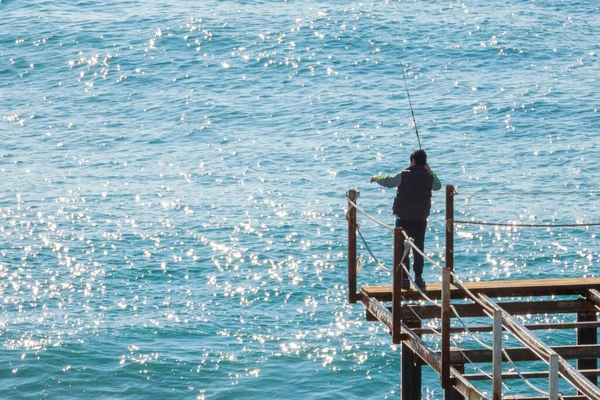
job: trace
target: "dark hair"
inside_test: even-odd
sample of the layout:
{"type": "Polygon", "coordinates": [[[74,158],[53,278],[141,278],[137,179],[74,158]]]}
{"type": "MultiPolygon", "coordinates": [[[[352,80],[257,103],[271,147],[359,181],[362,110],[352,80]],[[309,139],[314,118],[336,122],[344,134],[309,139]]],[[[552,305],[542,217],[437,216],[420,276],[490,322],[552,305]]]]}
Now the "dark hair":
{"type": "Polygon", "coordinates": [[[425,151],[421,149],[415,151],[411,154],[410,159],[412,161],[414,160],[416,165],[419,166],[425,166],[427,163],[427,155],[425,151]]]}

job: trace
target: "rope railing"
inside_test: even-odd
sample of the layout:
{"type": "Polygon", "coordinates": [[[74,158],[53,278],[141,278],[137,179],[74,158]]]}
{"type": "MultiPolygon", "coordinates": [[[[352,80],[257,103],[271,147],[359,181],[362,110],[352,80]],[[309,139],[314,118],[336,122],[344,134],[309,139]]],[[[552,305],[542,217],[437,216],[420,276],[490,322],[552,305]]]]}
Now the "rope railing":
{"type": "Polygon", "coordinates": [[[590,195],[594,196],[600,194],[600,190],[584,190],[562,191],[495,191],[487,191],[479,190],[481,191],[467,192],[456,192],[455,195],[466,196],[470,196],[491,195],[500,196],[507,195],[505,196],[527,195],[531,196],[542,195],[567,195],[571,194],[584,195],[590,195]]]}
{"type": "Polygon", "coordinates": [[[442,306],[433,300],[424,293],[421,288],[417,285],[415,281],[410,275],[410,273],[407,267],[403,264],[402,263],[403,270],[404,268],[405,275],[424,299],[428,302],[438,307],[439,308],[443,307],[442,306]]]}
{"type": "Polygon", "coordinates": [[[451,271],[451,275],[455,280],[454,285],[465,292],[471,300],[478,304],[484,310],[489,314],[493,314],[493,309],[486,304],[481,301],[478,296],[475,296],[464,284],[464,282],[455,272],[451,271]]]}
{"type": "Polygon", "coordinates": [[[489,222],[473,220],[454,220],[455,224],[475,225],[490,226],[518,227],[543,228],[573,227],[587,227],[600,226],[600,223],[564,224],[533,224],[519,223],[517,222],[507,223],[489,222]]]}
{"type": "Polygon", "coordinates": [[[383,222],[371,216],[353,201],[350,198],[346,197],[349,203],[360,212],[369,219],[376,223],[377,224],[393,232],[394,228],[394,227],[383,222]]]}
{"type": "Polygon", "coordinates": [[[365,247],[369,253],[371,257],[376,262],[378,267],[390,273],[394,272],[393,271],[385,266],[383,262],[378,259],[372,251],[370,247],[364,237],[360,228],[358,224],[357,225],[357,232],[359,235],[365,247]]]}

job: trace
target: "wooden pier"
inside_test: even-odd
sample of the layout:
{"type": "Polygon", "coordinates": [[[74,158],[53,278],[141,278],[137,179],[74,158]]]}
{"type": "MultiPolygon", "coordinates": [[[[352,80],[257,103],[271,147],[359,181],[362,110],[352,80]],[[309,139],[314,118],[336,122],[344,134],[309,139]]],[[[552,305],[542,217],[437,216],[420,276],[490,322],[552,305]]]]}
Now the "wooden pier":
{"type": "Polygon", "coordinates": [[[454,187],[449,184],[446,188],[446,241],[445,266],[441,267],[442,284],[428,284],[423,293],[413,288],[403,291],[401,283],[406,271],[400,266],[406,243],[402,228],[394,228],[392,281],[390,286],[363,286],[357,289],[357,221],[356,217],[358,192],[351,190],[347,193],[348,203],[348,290],[350,303],[361,302],[366,309],[366,320],[382,322],[389,330],[393,343],[401,344],[401,398],[405,400],[420,400],[422,390],[422,367],[428,366],[438,373],[445,400],[503,399],[589,399],[600,400],[600,390],[598,386],[600,347],[598,343],[598,313],[600,309],[600,278],[549,279],[473,282],[459,282],[454,271],[454,187]],[[503,394],[502,387],[505,381],[516,379],[535,379],[546,378],[547,386],[539,397],[526,397],[513,392],[503,394]],[[459,333],[474,333],[491,332],[493,344],[489,348],[463,349],[451,346],[451,335],[459,333]],[[536,333],[558,330],[571,333],[572,345],[550,346],[544,343],[536,333]],[[518,316],[572,314],[571,322],[547,323],[524,325],[518,316]],[[514,372],[509,368],[514,362],[541,361],[547,363],[547,370],[536,372],[514,372]],[[492,367],[492,374],[465,374],[465,366],[471,363],[486,364],[492,367]],[[422,337],[426,335],[441,335],[441,350],[433,350],[422,337]],[[502,339],[507,333],[517,339],[525,346],[510,348],[502,345],[502,339]],[[558,395],[559,382],[568,382],[577,394],[566,396],[558,395]],[[439,319],[440,329],[424,327],[423,320],[439,319]],[[439,304],[423,304],[424,296],[439,304]],[[470,319],[476,323],[464,324],[470,319]],[[487,384],[477,383],[487,379],[487,384]],[[515,300],[524,297],[528,300],[515,300]]]}

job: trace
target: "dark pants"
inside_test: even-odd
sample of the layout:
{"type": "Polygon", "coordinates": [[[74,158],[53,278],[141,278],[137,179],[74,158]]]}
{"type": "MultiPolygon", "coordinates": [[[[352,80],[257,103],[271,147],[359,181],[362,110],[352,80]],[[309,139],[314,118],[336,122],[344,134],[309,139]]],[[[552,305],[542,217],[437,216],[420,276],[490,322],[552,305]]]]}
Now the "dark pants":
{"type": "MultiPolygon", "coordinates": [[[[410,237],[414,239],[414,243],[419,250],[424,253],[424,244],[427,225],[427,220],[404,220],[396,219],[396,227],[401,227],[406,233],[410,237]]],[[[413,250],[414,261],[413,268],[415,273],[415,277],[421,277],[424,269],[424,257],[413,250]]],[[[410,271],[410,252],[406,258],[404,263],[410,271]]]]}

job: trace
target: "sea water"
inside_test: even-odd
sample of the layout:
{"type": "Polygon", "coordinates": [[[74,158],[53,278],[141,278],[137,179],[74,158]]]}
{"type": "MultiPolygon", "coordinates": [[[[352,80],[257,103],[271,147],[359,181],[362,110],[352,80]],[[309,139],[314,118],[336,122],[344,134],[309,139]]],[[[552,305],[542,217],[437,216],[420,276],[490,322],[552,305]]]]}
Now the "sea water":
{"type": "MultiPolygon", "coordinates": [[[[563,224],[600,222],[598,204],[600,141],[598,107],[600,12],[594,1],[259,1],[26,1],[2,0],[0,4],[0,398],[231,399],[376,399],[400,397],[400,349],[380,323],[366,322],[362,305],[348,305],[346,190],[360,190],[359,204],[379,221],[392,225],[391,204],[395,192],[368,182],[375,173],[393,174],[407,166],[410,153],[418,148],[416,127],[430,164],[443,183],[457,186],[456,219],[504,223],[563,224]],[[412,118],[406,88],[410,94],[417,127],[412,118]]],[[[598,228],[522,228],[458,224],[456,233],[455,270],[465,281],[598,276],[598,228]]],[[[444,265],[445,190],[434,194],[426,244],[426,253],[436,264],[444,265]]],[[[359,214],[361,230],[374,255],[385,264],[391,264],[392,244],[390,231],[359,214]]],[[[391,278],[358,243],[363,263],[358,284],[390,284],[391,278]]],[[[441,399],[437,374],[424,367],[424,399],[441,399]]],[[[573,344],[573,335],[539,331],[538,335],[550,344],[573,344]]],[[[505,394],[537,394],[521,381],[508,381],[505,394]]],[[[472,349],[479,346],[470,335],[455,335],[453,344],[472,349]]],[[[525,317],[527,323],[572,320],[561,315],[525,317]]],[[[441,279],[436,265],[427,261],[424,276],[429,283],[441,279]]],[[[467,372],[490,372],[486,365],[467,368],[467,372]]],[[[427,336],[430,346],[439,349],[439,338],[427,336]]],[[[507,344],[521,345],[507,335],[507,344]]],[[[547,381],[533,382],[546,389],[547,381]]],[[[478,386],[489,393],[489,383],[478,386]]]]}

